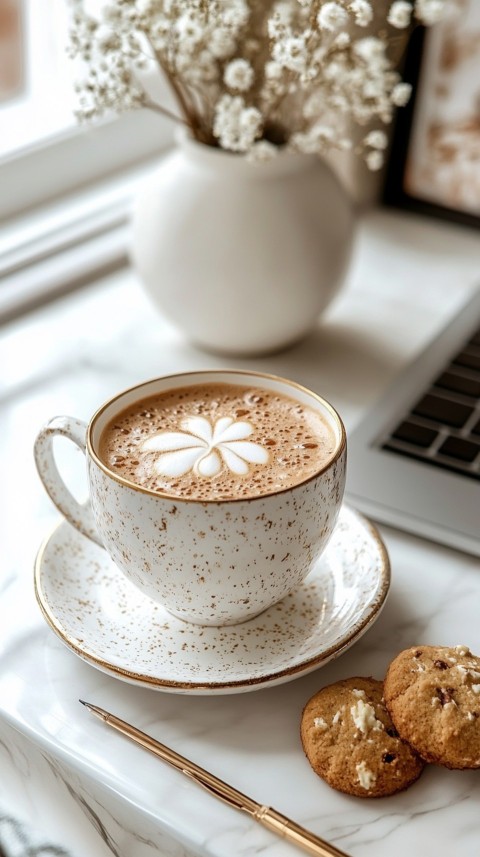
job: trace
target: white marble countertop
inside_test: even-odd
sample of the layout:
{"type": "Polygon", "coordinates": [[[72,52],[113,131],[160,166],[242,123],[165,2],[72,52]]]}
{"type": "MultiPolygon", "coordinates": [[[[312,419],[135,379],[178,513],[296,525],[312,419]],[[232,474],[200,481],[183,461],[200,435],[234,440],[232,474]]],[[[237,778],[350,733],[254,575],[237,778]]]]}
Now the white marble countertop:
{"type": "MultiPolygon", "coordinates": [[[[478,560],[386,528],[380,528],[392,562],[392,585],[387,603],[377,622],[353,648],[318,671],[280,686],[232,696],[184,696],[134,687],[108,676],[79,660],[46,626],[35,601],[32,582],[33,561],[41,540],[59,519],[36,476],[31,449],[37,429],[52,415],[67,412],[85,419],[113,393],[140,380],[185,369],[231,366],[259,369],[292,378],[320,392],[339,409],[349,430],[400,369],[478,284],[480,251],[477,232],[397,213],[377,211],[362,220],[348,286],[310,338],[288,352],[256,360],[226,360],[193,349],[150,307],[131,271],[126,270],[2,329],[0,337],[1,527],[0,628],[0,802],[35,825],[39,831],[77,857],[146,857],[150,855],[221,857],[293,857],[300,852],[246,817],[215,800],[181,775],[94,720],[78,702],[79,696],[115,712],[264,804],[273,806],[355,857],[399,857],[403,854],[472,857],[480,849],[480,774],[429,767],[414,787],[391,798],[365,801],[333,791],[311,771],[300,745],[299,728],[302,706],[318,687],[349,675],[383,675],[389,660],[402,648],[420,643],[465,644],[480,652],[480,578],[478,560]]],[[[83,458],[75,451],[61,449],[62,464],[71,481],[83,486],[83,458]]]]}

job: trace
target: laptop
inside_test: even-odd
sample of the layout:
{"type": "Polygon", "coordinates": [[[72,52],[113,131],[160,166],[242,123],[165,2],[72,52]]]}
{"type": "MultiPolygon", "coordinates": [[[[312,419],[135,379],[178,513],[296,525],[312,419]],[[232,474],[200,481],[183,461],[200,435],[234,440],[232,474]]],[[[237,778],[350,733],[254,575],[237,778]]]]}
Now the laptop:
{"type": "Polygon", "coordinates": [[[395,381],[349,437],[349,459],[346,496],[348,501],[373,519],[480,557],[480,289],[395,381]]]}

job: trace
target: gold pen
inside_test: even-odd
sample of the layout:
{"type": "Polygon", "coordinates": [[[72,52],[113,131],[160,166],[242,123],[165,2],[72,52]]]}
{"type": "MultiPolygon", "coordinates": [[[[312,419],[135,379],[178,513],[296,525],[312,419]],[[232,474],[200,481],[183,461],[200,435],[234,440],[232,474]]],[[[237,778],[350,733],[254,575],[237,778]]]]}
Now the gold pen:
{"type": "Polygon", "coordinates": [[[248,814],[264,826],[290,842],[297,845],[316,857],[349,857],[346,853],[323,840],[272,808],[262,805],[248,797],[204,769],[191,762],[132,725],[99,707],[90,703],[80,700],[94,715],[135,742],[159,757],[190,778],[209,792],[229,805],[248,814]]]}

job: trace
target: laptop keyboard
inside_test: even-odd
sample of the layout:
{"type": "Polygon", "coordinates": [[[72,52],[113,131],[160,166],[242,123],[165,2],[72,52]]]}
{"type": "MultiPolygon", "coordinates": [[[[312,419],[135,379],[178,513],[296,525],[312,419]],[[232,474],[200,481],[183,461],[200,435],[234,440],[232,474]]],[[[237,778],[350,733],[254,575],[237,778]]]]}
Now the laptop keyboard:
{"type": "Polygon", "coordinates": [[[480,329],[470,338],[407,414],[403,418],[382,444],[382,448],[480,481],[480,329]]]}

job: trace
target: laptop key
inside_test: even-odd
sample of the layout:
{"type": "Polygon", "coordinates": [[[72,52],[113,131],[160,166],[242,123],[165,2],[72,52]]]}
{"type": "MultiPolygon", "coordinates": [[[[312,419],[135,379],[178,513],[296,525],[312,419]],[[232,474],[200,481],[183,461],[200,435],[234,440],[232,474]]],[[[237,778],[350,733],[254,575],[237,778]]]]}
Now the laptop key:
{"type": "Polygon", "coordinates": [[[471,434],[477,435],[480,436],[480,418],[474,425],[471,429],[471,434]]]}
{"type": "Polygon", "coordinates": [[[454,358],[453,363],[459,365],[476,370],[480,370],[480,352],[472,350],[466,350],[461,352],[454,358]]]}
{"type": "Polygon", "coordinates": [[[473,470],[469,464],[458,459],[450,458],[443,456],[431,456],[420,450],[413,447],[407,451],[405,447],[401,448],[395,445],[395,441],[382,444],[382,449],[413,460],[418,461],[428,467],[435,466],[433,467],[452,472],[463,477],[480,481],[480,472],[477,470],[473,470]]]}
{"type": "Polygon", "coordinates": [[[480,399],[480,377],[478,380],[474,378],[458,375],[452,372],[445,372],[434,382],[436,387],[444,388],[457,393],[477,399],[480,399]]]}
{"type": "Polygon", "coordinates": [[[440,424],[461,428],[473,412],[473,407],[431,394],[427,394],[414,407],[412,413],[440,424]]]}
{"type": "Polygon", "coordinates": [[[429,448],[438,435],[438,431],[422,426],[410,421],[404,421],[396,428],[391,437],[413,445],[425,449],[429,448]]]}
{"type": "Polygon", "coordinates": [[[438,450],[438,454],[448,455],[450,457],[469,463],[473,462],[480,452],[480,444],[473,441],[462,438],[452,436],[447,438],[440,448],[438,450]]]}
{"type": "Polygon", "coordinates": [[[475,346],[480,347],[480,328],[473,336],[470,340],[470,344],[474,345],[475,346]]]}

